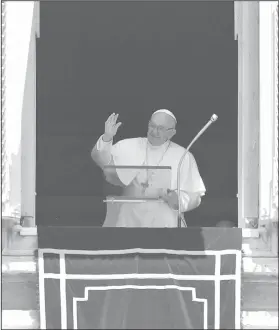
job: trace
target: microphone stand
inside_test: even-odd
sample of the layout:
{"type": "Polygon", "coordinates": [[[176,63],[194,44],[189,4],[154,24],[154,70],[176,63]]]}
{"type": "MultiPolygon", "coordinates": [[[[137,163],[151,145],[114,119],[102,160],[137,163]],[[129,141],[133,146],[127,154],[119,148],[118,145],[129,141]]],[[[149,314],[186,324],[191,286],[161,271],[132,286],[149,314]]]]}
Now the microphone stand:
{"type": "Polygon", "coordinates": [[[187,224],[185,220],[183,212],[181,210],[181,201],[180,184],[181,186],[180,177],[181,167],[183,163],[185,157],[191,147],[196,141],[205,131],[208,127],[218,119],[218,116],[215,114],[213,114],[208,122],[199,132],[194,138],[188,146],[183,154],[181,158],[178,167],[177,176],[177,180],[178,200],[178,227],[181,228],[181,226],[182,220],[186,228],[187,226],[187,224]]]}

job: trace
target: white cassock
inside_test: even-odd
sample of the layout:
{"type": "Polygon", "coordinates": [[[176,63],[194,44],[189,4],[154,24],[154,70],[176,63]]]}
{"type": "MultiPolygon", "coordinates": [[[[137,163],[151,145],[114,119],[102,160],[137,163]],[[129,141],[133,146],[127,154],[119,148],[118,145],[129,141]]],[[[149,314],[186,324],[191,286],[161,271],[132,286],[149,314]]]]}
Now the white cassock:
{"type": "MultiPolygon", "coordinates": [[[[186,149],[173,142],[167,142],[160,146],[154,146],[150,144],[146,138],[134,138],[122,140],[113,145],[112,142],[104,142],[101,136],[97,142],[96,149],[109,160],[111,155],[115,165],[140,166],[146,165],[151,166],[171,166],[170,190],[177,190],[177,173],[178,165],[185,150],[186,149]],[[148,163],[146,163],[146,153],[148,156],[148,163]]],[[[114,212],[108,212],[103,227],[177,227],[177,223],[178,211],[171,208],[167,203],[151,202],[143,203],[124,203],[118,205],[117,215],[114,207],[114,212]]],[[[187,209],[189,198],[186,192],[204,195],[206,190],[195,160],[192,154],[188,152],[183,162],[181,169],[181,208],[184,213],[187,209]]],[[[146,181],[147,176],[144,171],[137,169],[130,170],[117,168],[116,171],[121,182],[126,186],[131,186],[138,192],[142,190],[142,183],[146,181]]],[[[153,197],[160,192],[155,192],[151,181],[151,185],[145,191],[145,196],[149,197],[153,197]]],[[[108,209],[111,205],[107,205],[108,209]]]]}

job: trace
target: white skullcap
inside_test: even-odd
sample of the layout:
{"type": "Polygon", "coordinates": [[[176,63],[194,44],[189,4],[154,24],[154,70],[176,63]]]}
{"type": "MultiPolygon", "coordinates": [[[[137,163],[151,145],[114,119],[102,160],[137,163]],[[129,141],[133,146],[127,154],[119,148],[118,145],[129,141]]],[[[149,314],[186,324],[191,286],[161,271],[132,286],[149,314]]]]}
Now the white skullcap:
{"type": "Polygon", "coordinates": [[[172,112],[166,109],[160,109],[156,111],[153,113],[153,115],[157,113],[164,113],[172,117],[175,121],[176,124],[177,122],[176,118],[172,112]]]}

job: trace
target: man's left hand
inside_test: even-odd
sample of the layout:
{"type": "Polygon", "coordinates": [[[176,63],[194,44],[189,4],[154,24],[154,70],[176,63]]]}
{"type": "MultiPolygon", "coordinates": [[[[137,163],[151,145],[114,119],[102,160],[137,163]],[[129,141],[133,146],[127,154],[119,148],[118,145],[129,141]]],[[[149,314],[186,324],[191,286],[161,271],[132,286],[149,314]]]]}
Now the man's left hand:
{"type": "Polygon", "coordinates": [[[177,193],[173,190],[168,189],[166,193],[162,194],[161,197],[171,208],[177,210],[178,208],[178,197],[177,193]]]}

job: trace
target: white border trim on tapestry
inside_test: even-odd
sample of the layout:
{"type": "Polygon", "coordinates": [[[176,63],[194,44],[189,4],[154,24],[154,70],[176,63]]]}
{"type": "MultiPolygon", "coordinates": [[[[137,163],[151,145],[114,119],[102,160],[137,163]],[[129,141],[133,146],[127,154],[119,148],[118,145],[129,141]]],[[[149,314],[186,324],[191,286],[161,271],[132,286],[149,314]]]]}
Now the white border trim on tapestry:
{"type": "Polygon", "coordinates": [[[183,287],[175,285],[164,285],[160,286],[154,285],[121,285],[117,286],[105,286],[89,287],[85,287],[85,294],[83,298],[79,298],[73,297],[73,321],[74,329],[78,329],[77,314],[77,303],[80,302],[88,301],[89,297],[89,291],[95,291],[118,290],[132,289],[141,290],[160,290],[175,289],[181,291],[192,291],[192,301],[197,302],[202,302],[204,305],[204,317],[203,319],[204,329],[208,329],[208,300],[205,298],[197,298],[196,293],[196,289],[192,287],[183,287]]]}

